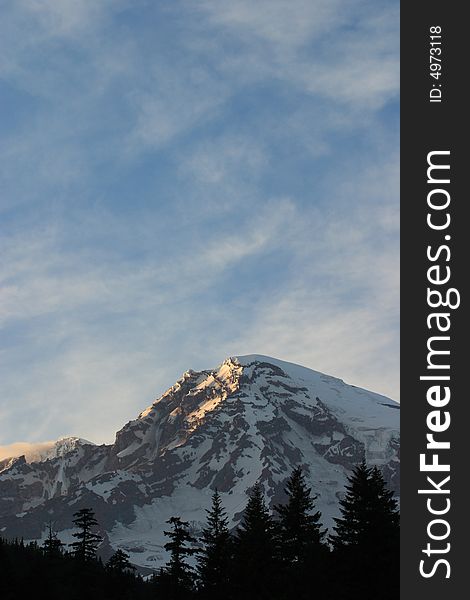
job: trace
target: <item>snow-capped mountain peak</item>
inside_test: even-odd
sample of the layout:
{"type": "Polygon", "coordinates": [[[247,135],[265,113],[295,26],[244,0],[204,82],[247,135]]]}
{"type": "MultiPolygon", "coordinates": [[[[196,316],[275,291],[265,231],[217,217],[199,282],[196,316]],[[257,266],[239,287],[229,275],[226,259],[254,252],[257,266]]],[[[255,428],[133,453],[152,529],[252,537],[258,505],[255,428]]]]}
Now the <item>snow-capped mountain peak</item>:
{"type": "Polygon", "coordinates": [[[370,463],[379,465],[393,489],[399,490],[399,405],[388,398],[347,384],[340,379],[291,363],[260,355],[229,357],[217,368],[197,372],[190,370],[136,418],[117,432],[114,444],[95,446],[77,438],[58,441],[52,453],[37,463],[14,462],[0,474],[0,530],[29,539],[43,538],[51,514],[59,529],[68,530],[73,512],[81,505],[94,507],[110,544],[125,549],[137,565],[156,566],[164,559],[163,523],[171,516],[179,515],[200,527],[213,490],[218,488],[234,527],[246,502],[246,492],[257,482],[261,483],[269,503],[276,503],[281,498],[284,482],[294,467],[302,466],[317,497],[317,504],[326,526],[330,526],[337,511],[338,494],[342,492],[349,472],[364,456],[370,463]]]}
{"type": "Polygon", "coordinates": [[[8,460],[14,461],[23,456],[27,463],[39,462],[61,456],[71,451],[75,450],[78,446],[85,445],[94,445],[94,443],[79,437],[70,436],[68,437],[62,437],[55,441],[50,441],[34,443],[17,443],[2,447],[2,456],[0,460],[2,463],[8,460]]]}

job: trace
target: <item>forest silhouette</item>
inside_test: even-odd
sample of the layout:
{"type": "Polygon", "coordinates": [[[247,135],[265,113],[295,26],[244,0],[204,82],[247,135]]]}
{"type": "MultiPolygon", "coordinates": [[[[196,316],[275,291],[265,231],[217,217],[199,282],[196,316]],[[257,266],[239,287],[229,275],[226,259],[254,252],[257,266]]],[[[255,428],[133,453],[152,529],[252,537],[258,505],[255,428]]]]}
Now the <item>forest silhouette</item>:
{"type": "Polygon", "coordinates": [[[170,556],[168,562],[155,573],[144,578],[131,563],[127,554],[119,548],[105,564],[98,555],[101,538],[93,510],[85,506],[74,514],[74,541],[66,547],[49,524],[47,537],[42,545],[0,538],[0,598],[4,600],[28,598],[37,599],[96,600],[306,600],[312,598],[319,600],[399,600],[399,514],[397,503],[377,467],[370,467],[363,461],[350,474],[344,496],[339,502],[340,514],[330,535],[322,528],[320,512],[315,509],[315,499],[300,468],[294,469],[286,485],[284,502],[269,510],[260,485],[255,485],[250,491],[240,525],[232,532],[219,492],[214,492],[204,528],[199,536],[195,537],[188,523],[176,515],[167,521],[165,548],[170,556]]]}

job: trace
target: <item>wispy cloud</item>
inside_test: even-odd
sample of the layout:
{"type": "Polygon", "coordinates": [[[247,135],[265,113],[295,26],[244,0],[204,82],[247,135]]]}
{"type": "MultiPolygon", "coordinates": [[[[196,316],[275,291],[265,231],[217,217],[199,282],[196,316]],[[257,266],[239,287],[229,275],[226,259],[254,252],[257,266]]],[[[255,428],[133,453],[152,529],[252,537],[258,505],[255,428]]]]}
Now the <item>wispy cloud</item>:
{"type": "Polygon", "coordinates": [[[41,453],[50,449],[54,444],[53,440],[48,442],[45,442],[33,444],[26,442],[19,442],[8,445],[0,446],[0,460],[24,455],[27,461],[32,461],[38,459],[41,455],[41,453]]]}
{"type": "Polygon", "coordinates": [[[398,397],[398,183],[397,156],[398,34],[397,3],[335,0],[247,2],[179,1],[166,5],[137,1],[23,1],[6,3],[0,26],[0,67],[4,96],[0,169],[2,200],[0,320],[3,327],[0,442],[37,441],[75,434],[96,441],[112,441],[113,432],[171,384],[185,369],[212,367],[229,355],[263,353],[298,362],[398,397]]]}

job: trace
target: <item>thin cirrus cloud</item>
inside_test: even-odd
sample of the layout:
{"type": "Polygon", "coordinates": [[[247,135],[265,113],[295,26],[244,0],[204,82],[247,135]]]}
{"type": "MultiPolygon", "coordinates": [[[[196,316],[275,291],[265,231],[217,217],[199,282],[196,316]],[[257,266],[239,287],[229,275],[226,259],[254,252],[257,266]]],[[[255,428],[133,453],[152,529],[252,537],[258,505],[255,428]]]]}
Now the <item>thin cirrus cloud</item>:
{"type": "Polygon", "coordinates": [[[398,398],[398,171],[397,167],[398,23],[396,2],[340,1],[248,2],[180,1],[166,5],[143,2],[35,2],[7,2],[0,27],[2,113],[10,117],[1,124],[0,160],[2,232],[0,317],[2,340],[0,443],[35,442],[74,434],[97,442],[112,441],[114,432],[146,406],[188,368],[211,368],[230,355],[260,353],[294,361],[398,398]]]}
{"type": "Polygon", "coordinates": [[[17,456],[24,455],[27,461],[32,461],[40,459],[43,453],[51,449],[54,443],[52,440],[48,442],[45,442],[34,444],[26,442],[18,442],[3,446],[0,446],[0,460],[17,456]]]}

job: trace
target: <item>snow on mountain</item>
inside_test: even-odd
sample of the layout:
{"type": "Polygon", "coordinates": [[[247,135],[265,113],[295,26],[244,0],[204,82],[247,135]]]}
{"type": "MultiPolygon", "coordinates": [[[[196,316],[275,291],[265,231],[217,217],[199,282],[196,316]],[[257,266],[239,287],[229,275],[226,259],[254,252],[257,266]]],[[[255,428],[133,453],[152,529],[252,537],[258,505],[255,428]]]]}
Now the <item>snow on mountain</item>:
{"type": "Polygon", "coordinates": [[[27,463],[38,462],[61,456],[74,449],[77,445],[89,444],[94,445],[93,442],[77,437],[63,437],[56,441],[50,441],[35,443],[20,442],[5,446],[0,446],[0,471],[4,469],[6,464],[14,462],[22,456],[27,463]]]}
{"type": "Polygon", "coordinates": [[[165,560],[163,529],[169,516],[179,515],[191,522],[196,531],[202,526],[213,489],[218,488],[234,527],[238,522],[246,502],[246,491],[260,480],[269,503],[274,504],[282,498],[283,484],[295,466],[302,465],[313,489],[326,526],[331,526],[348,473],[365,456],[368,462],[379,465],[392,488],[398,493],[399,479],[399,405],[386,397],[346,384],[342,380],[290,363],[259,355],[227,358],[217,369],[198,372],[188,371],[155,402],[117,432],[114,444],[97,446],[83,440],[58,444],[42,461],[30,463],[17,458],[0,473],[0,534],[7,536],[22,536],[26,539],[44,539],[47,524],[52,518],[64,541],[68,541],[73,511],[84,506],[94,507],[107,543],[127,551],[135,564],[153,568],[165,560]]]}

